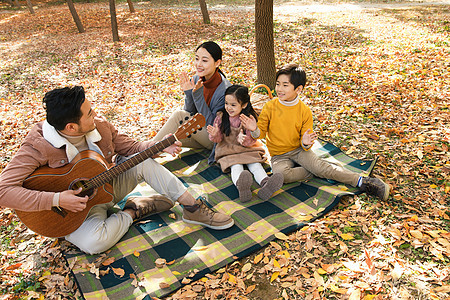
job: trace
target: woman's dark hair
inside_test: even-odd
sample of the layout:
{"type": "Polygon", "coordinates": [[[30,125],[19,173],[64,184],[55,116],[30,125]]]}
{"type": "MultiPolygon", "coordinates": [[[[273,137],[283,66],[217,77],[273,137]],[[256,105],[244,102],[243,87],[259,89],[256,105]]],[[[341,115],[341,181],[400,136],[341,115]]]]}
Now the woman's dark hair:
{"type": "MultiPolygon", "coordinates": [[[[242,109],[241,114],[248,116],[253,115],[257,121],[258,116],[251,103],[250,98],[249,92],[247,87],[240,85],[232,85],[227,88],[225,92],[225,96],[230,95],[234,96],[241,105],[242,106],[247,105],[242,109]]],[[[223,108],[219,111],[222,111],[222,122],[220,128],[221,132],[228,136],[230,135],[231,131],[230,126],[229,115],[225,108],[223,108]]]]}
{"type": "Polygon", "coordinates": [[[74,123],[79,124],[79,121],[82,115],[81,106],[85,100],[85,94],[83,86],[75,86],[73,87],[66,87],[58,89],[55,89],[46,93],[43,99],[44,106],[46,113],[47,122],[58,130],[63,130],[68,123],[74,123]]]}
{"type": "MultiPolygon", "coordinates": [[[[204,42],[196,48],[195,53],[198,49],[203,48],[211,55],[214,60],[215,61],[222,60],[222,54],[223,54],[222,50],[218,44],[212,41],[206,41],[208,42],[204,42]]],[[[219,73],[220,73],[225,77],[226,77],[224,73],[218,68],[219,73]]]]}

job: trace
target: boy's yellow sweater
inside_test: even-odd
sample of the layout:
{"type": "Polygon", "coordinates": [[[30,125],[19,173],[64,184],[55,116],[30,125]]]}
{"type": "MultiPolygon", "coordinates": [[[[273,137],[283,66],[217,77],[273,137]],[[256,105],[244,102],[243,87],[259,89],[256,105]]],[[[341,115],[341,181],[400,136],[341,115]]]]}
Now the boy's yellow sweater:
{"type": "Polygon", "coordinates": [[[292,106],[287,106],[281,103],[278,98],[275,98],[265,104],[258,119],[257,125],[261,133],[259,138],[265,138],[268,149],[271,156],[283,154],[298,148],[302,146],[301,140],[305,132],[309,129],[313,130],[313,122],[312,113],[309,107],[299,100],[298,103],[292,106]]]}

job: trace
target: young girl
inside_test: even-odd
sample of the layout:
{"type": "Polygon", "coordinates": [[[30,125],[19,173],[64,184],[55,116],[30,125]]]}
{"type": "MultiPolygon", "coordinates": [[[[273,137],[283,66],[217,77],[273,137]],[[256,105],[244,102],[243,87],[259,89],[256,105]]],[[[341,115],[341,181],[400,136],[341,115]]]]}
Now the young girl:
{"type": "MultiPolygon", "coordinates": [[[[185,94],[185,100],[183,109],[176,110],[160,130],[153,140],[158,141],[162,140],[167,134],[175,132],[179,125],[197,112],[203,115],[206,120],[206,125],[211,125],[216,117],[216,112],[224,107],[224,93],[227,87],[231,85],[219,67],[222,61],[222,50],[218,44],[212,41],[207,41],[198,46],[195,51],[194,65],[196,70],[196,75],[190,79],[186,73],[180,74],[180,85],[185,94]]],[[[213,149],[213,143],[209,140],[207,131],[205,129],[197,131],[188,138],[181,140],[183,147],[213,149]]],[[[214,149],[209,160],[211,164],[214,160],[214,149]]]]}
{"type": "Polygon", "coordinates": [[[217,115],[212,126],[207,126],[207,130],[210,140],[216,144],[215,159],[220,165],[223,172],[228,172],[231,168],[231,177],[239,192],[239,196],[242,202],[248,202],[252,196],[251,187],[253,180],[251,173],[253,174],[257,183],[262,187],[258,192],[258,197],[264,200],[268,200],[274,192],[280,189],[283,183],[283,175],[279,173],[274,174],[270,177],[268,177],[261,163],[267,159],[264,157],[265,151],[260,142],[251,137],[250,131],[242,126],[240,119],[241,114],[248,116],[252,115],[256,119],[257,115],[252,106],[250,100],[247,87],[238,85],[232,85],[225,90],[225,108],[217,112],[217,115]],[[244,165],[247,165],[248,170],[244,170],[244,165]]]}

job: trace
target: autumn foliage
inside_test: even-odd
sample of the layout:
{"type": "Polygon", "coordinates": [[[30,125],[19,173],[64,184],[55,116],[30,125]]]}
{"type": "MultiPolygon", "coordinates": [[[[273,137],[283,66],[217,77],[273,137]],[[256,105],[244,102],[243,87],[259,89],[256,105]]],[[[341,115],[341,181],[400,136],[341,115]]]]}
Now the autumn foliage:
{"type": "MultiPolygon", "coordinates": [[[[277,67],[293,61],[302,65],[309,75],[305,94],[315,119],[315,129],[322,138],[336,144],[349,155],[361,158],[379,158],[374,174],[392,185],[394,191],[385,203],[363,195],[344,199],[339,206],[324,217],[287,236],[279,234],[276,241],[249,257],[235,262],[195,283],[186,278],[187,286],[174,293],[169,299],[392,299],[447,299],[450,295],[450,155],[450,124],[449,5],[385,7],[375,5],[368,8],[356,5],[344,9],[338,4],[316,8],[276,4],[274,36],[277,67]]],[[[170,8],[154,7],[151,2],[135,3],[136,13],[130,13],[125,3],[116,6],[121,42],[113,44],[107,3],[75,3],[86,32],[79,35],[65,4],[48,3],[35,8],[36,13],[32,16],[25,10],[2,10],[0,16],[0,171],[8,164],[32,124],[45,118],[40,99],[47,90],[67,85],[83,85],[98,114],[104,115],[120,129],[141,140],[152,137],[173,111],[182,105],[183,96],[178,83],[178,74],[183,71],[193,74],[193,49],[204,40],[216,40],[224,50],[223,70],[230,81],[251,87],[256,84],[256,57],[252,10],[228,7],[210,10],[211,24],[204,26],[200,11],[178,6],[170,8]]],[[[0,209],[0,299],[29,299],[74,298],[78,291],[69,270],[84,267],[100,277],[99,266],[107,267],[112,261],[105,252],[93,265],[66,265],[60,250],[71,250],[71,245],[36,235],[26,229],[9,209],[0,209]]],[[[108,271],[120,276],[120,270],[112,268],[108,271]]]]}

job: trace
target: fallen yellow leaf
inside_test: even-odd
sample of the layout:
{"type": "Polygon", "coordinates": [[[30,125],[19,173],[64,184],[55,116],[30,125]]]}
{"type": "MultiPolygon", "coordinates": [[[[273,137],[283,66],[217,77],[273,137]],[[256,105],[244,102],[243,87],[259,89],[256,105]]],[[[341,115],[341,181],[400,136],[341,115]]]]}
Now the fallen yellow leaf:
{"type": "Polygon", "coordinates": [[[332,291],[336,293],[343,294],[345,294],[347,291],[348,290],[344,288],[340,288],[333,284],[332,284],[329,286],[332,291]]]}
{"type": "Polygon", "coordinates": [[[160,288],[163,289],[171,287],[170,286],[170,285],[164,282],[160,282],[159,285],[160,288]]]}
{"type": "Polygon", "coordinates": [[[254,264],[258,264],[262,259],[263,257],[263,253],[261,253],[257,255],[254,259],[254,264]]]}
{"type": "Polygon", "coordinates": [[[111,257],[107,258],[104,262],[103,260],[102,265],[107,266],[114,262],[115,260],[115,258],[114,257],[111,257]]]}
{"type": "Polygon", "coordinates": [[[270,282],[272,282],[278,277],[280,272],[276,271],[278,272],[274,272],[271,277],[270,282]]]}
{"type": "Polygon", "coordinates": [[[125,275],[125,271],[121,268],[117,268],[111,267],[111,268],[116,275],[122,277],[125,275]]]}
{"type": "Polygon", "coordinates": [[[318,273],[322,275],[327,274],[327,271],[323,270],[325,269],[319,268],[317,271],[318,273]]]}
{"type": "Polygon", "coordinates": [[[281,268],[281,267],[277,260],[275,258],[274,260],[274,264],[273,262],[274,266],[274,267],[281,268]]]}
{"type": "Polygon", "coordinates": [[[343,191],[347,191],[349,189],[345,186],[341,185],[339,185],[338,188],[343,191]]]}
{"type": "Polygon", "coordinates": [[[281,240],[288,240],[288,235],[287,237],[284,233],[280,232],[276,232],[278,233],[275,233],[275,237],[281,240]]]}
{"type": "Polygon", "coordinates": [[[423,238],[423,235],[421,231],[419,230],[410,230],[410,232],[411,236],[412,236],[420,240],[423,238]]]}
{"type": "Polygon", "coordinates": [[[324,284],[324,280],[322,276],[320,276],[320,275],[316,270],[313,275],[315,280],[316,280],[317,285],[319,286],[323,286],[324,284]]]}
{"type": "Polygon", "coordinates": [[[236,280],[236,276],[235,276],[232,274],[228,273],[229,278],[228,279],[228,280],[230,283],[234,283],[238,282],[236,280]]]}
{"type": "Polygon", "coordinates": [[[242,271],[244,273],[248,272],[251,268],[252,264],[251,266],[251,263],[247,263],[243,266],[242,271]]]}
{"type": "Polygon", "coordinates": [[[297,220],[300,221],[308,221],[312,219],[313,217],[310,215],[303,216],[301,215],[299,216],[297,216],[297,220]]]}
{"type": "Polygon", "coordinates": [[[343,233],[345,234],[341,234],[341,238],[345,240],[350,240],[354,239],[354,236],[351,234],[343,233]]]}
{"type": "Polygon", "coordinates": [[[208,246],[200,246],[198,247],[193,247],[192,250],[197,251],[204,251],[208,249],[208,246]]]}
{"type": "Polygon", "coordinates": [[[248,286],[245,292],[247,294],[251,293],[256,287],[256,285],[250,285],[252,286],[248,286]]]}
{"type": "Polygon", "coordinates": [[[166,264],[166,260],[162,258],[159,258],[155,260],[155,263],[156,267],[161,268],[166,264]]]}

